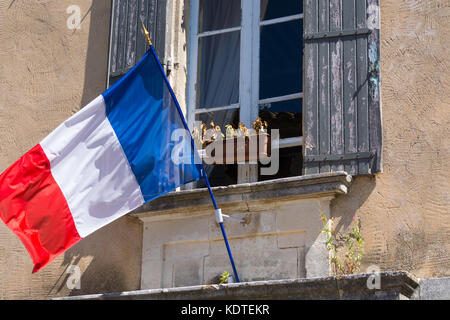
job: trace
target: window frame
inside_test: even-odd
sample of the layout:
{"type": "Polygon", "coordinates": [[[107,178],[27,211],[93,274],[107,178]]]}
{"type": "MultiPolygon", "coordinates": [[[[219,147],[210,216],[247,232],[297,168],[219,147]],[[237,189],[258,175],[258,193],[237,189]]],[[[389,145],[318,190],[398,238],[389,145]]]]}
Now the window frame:
{"type": "MultiPolygon", "coordinates": [[[[259,116],[259,105],[268,103],[293,100],[299,98],[303,99],[303,87],[301,92],[283,96],[259,99],[260,43],[260,30],[263,26],[297,20],[303,21],[304,17],[303,13],[260,21],[261,4],[260,0],[241,0],[241,26],[199,33],[200,0],[191,0],[190,7],[190,17],[188,59],[187,98],[187,118],[189,129],[193,128],[197,114],[224,110],[239,109],[240,120],[250,129],[251,123],[259,116]],[[239,102],[231,105],[212,108],[197,108],[198,51],[199,40],[203,37],[231,32],[240,31],[240,56],[239,79],[239,102]]],[[[258,164],[238,164],[238,183],[254,182],[258,181],[258,164]]],[[[303,146],[303,136],[279,139],[277,144],[279,149],[284,148],[303,146]]],[[[304,67],[299,76],[303,77],[304,67]]],[[[303,55],[298,58],[303,59],[303,55]]]]}

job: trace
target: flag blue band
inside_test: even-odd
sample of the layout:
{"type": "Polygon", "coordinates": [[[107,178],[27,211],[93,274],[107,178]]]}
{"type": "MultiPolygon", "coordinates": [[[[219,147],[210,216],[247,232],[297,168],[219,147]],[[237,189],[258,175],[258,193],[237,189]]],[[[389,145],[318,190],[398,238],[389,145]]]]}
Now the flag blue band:
{"type": "Polygon", "coordinates": [[[161,71],[159,62],[154,54],[153,50],[149,50],[135,67],[103,94],[106,106],[106,114],[116,134],[141,189],[145,203],[184,184],[197,180],[201,178],[201,164],[185,163],[177,164],[172,161],[172,153],[175,146],[180,143],[186,143],[185,150],[190,150],[191,142],[189,138],[182,141],[172,141],[172,133],[177,129],[185,129],[185,123],[161,71]]]}

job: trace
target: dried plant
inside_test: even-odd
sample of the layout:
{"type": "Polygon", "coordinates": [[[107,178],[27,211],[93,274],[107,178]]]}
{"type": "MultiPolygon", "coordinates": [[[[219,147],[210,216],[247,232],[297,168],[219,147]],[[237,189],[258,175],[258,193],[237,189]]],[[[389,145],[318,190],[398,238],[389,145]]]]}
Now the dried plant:
{"type": "Polygon", "coordinates": [[[333,269],[333,273],[337,275],[354,274],[359,272],[364,250],[364,242],[360,232],[360,220],[354,216],[345,236],[339,233],[334,234],[330,227],[330,222],[322,211],[320,212],[322,225],[320,232],[326,235],[325,245],[327,250],[330,254],[330,262],[333,269]],[[342,246],[342,250],[338,250],[341,248],[342,246]]]}
{"type": "MultiPolygon", "coordinates": [[[[201,124],[200,128],[195,127],[192,132],[192,136],[194,140],[196,145],[204,147],[208,144],[215,140],[219,140],[222,138],[228,138],[243,137],[250,136],[250,132],[243,122],[240,122],[237,129],[236,129],[230,124],[225,125],[226,134],[223,134],[220,126],[215,125],[214,121],[210,120],[209,127],[204,123],[201,124]]],[[[268,127],[267,121],[262,121],[261,117],[257,117],[257,119],[252,123],[252,127],[256,134],[263,133],[267,133],[268,127]]]]}

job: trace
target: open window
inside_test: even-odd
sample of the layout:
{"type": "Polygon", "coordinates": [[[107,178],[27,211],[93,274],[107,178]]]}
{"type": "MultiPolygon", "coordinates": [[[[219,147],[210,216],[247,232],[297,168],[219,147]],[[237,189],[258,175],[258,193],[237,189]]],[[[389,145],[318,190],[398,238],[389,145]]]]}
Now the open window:
{"type": "Polygon", "coordinates": [[[283,177],[301,175],[302,171],[301,149],[302,139],[302,45],[303,9],[302,2],[297,0],[278,1],[272,0],[245,1],[241,0],[192,0],[191,5],[191,18],[189,44],[188,77],[188,121],[191,128],[202,123],[208,124],[212,121],[223,129],[228,123],[236,129],[241,121],[248,129],[258,116],[268,124],[268,129],[280,129],[280,169],[276,175],[266,176],[259,174],[258,165],[248,164],[205,165],[211,185],[224,185],[283,177]]]}
{"type": "Polygon", "coordinates": [[[258,116],[269,123],[269,129],[279,129],[279,169],[276,175],[262,176],[256,165],[212,165],[207,168],[210,181],[215,185],[248,182],[307,174],[346,171],[351,174],[373,174],[381,171],[382,132],[381,125],[379,22],[379,0],[356,1],[352,0],[289,0],[285,1],[265,0],[192,0],[190,10],[191,18],[189,44],[188,87],[188,117],[191,128],[197,123],[212,121],[222,127],[231,123],[235,128],[240,121],[247,126],[258,116]]]}

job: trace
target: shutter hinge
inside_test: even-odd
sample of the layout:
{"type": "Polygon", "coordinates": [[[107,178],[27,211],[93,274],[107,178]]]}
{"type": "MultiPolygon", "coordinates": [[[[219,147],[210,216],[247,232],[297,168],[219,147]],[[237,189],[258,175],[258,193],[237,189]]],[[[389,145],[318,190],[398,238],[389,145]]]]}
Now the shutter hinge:
{"type": "Polygon", "coordinates": [[[172,63],[170,59],[168,59],[167,58],[166,63],[162,63],[162,65],[167,77],[169,77],[172,70],[172,63]]]}
{"type": "Polygon", "coordinates": [[[320,39],[337,38],[353,36],[359,36],[366,35],[370,34],[373,31],[367,28],[362,28],[360,29],[348,30],[334,31],[322,32],[306,34],[305,33],[303,37],[305,41],[318,40],[320,39]]]}
{"type": "Polygon", "coordinates": [[[372,159],[375,155],[375,153],[373,152],[356,152],[358,153],[337,154],[311,155],[306,155],[304,158],[304,162],[309,162],[307,163],[316,162],[329,162],[340,161],[363,160],[368,160],[372,159]]]}
{"type": "Polygon", "coordinates": [[[174,70],[178,70],[179,68],[179,63],[172,63],[172,60],[170,59],[165,60],[167,61],[163,65],[164,68],[167,76],[169,76],[172,71],[174,70]]]}

